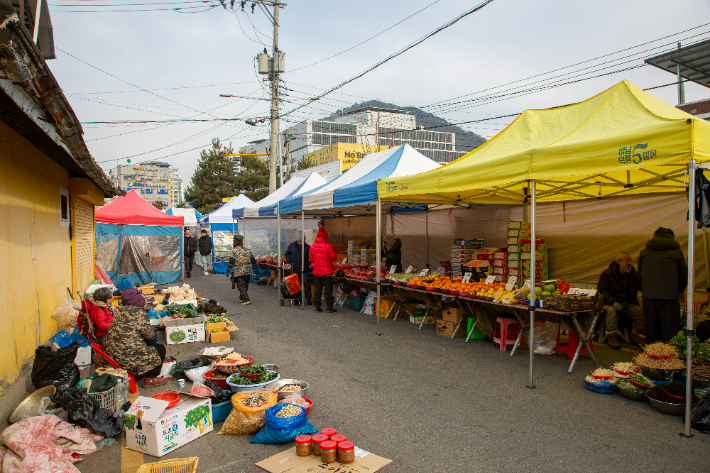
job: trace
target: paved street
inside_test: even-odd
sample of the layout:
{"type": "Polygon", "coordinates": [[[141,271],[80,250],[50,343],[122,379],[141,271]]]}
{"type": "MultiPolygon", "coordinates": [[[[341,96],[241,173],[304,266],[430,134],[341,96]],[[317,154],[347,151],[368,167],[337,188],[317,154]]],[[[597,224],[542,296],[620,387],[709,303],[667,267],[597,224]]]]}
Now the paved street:
{"type": "MultiPolygon", "coordinates": [[[[679,436],[684,426],[679,418],[658,413],[645,402],[632,402],[618,395],[597,395],[584,388],[583,379],[594,364],[583,354],[573,374],[567,374],[567,357],[540,356],[536,358],[536,390],[527,389],[528,358],[525,352],[512,357],[482,340],[466,343],[437,336],[432,325],[419,330],[404,319],[381,321],[382,336],[376,336],[375,319],[343,308],[336,314],[316,313],[311,305],[307,309],[279,307],[274,287],[251,285],[252,304],[243,308],[225,275],[202,276],[197,270],[188,281],[201,296],[219,300],[239,329],[230,343],[237,352],[255,357],[258,362],[279,364],[283,377],[302,379],[310,383],[309,397],[315,401],[309,419],[316,428],[335,427],[364,449],[394,461],[383,472],[509,472],[530,471],[560,472],[615,471],[636,472],[706,472],[710,463],[710,436],[698,433],[690,440],[679,436]]],[[[218,436],[216,430],[163,458],[199,457],[199,473],[264,471],[253,464],[294,445],[249,445],[252,435],[218,436]]],[[[137,455],[116,445],[88,456],[78,466],[83,473],[104,473],[108,471],[135,471],[140,463],[156,461],[154,457],[137,455]]],[[[631,352],[615,352],[600,345],[596,350],[600,362],[606,366],[617,360],[630,360],[631,352]]],[[[193,356],[205,343],[169,346],[168,353],[180,360],[193,356]]],[[[139,389],[141,395],[151,395],[162,389],[139,389]]],[[[177,388],[173,380],[167,386],[177,388]]]]}

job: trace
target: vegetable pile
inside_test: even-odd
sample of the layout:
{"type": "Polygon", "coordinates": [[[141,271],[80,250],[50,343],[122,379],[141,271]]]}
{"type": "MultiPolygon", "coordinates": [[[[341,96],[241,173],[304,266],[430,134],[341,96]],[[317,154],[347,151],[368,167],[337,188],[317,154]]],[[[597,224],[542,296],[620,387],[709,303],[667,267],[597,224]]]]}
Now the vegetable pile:
{"type": "Polygon", "coordinates": [[[274,415],[277,417],[284,418],[295,417],[301,414],[302,410],[301,408],[291,404],[289,404],[276,414],[274,415]]]}
{"type": "MultiPolygon", "coordinates": [[[[710,347],[704,343],[701,342],[697,336],[693,336],[693,344],[692,361],[700,363],[706,363],[710,362],[710,347]]],[[[681,330],[678,334],[669,341],[669,345],[673,346],[679,357],[684,360],[687,356],[687,338],[681,330]]]]}
{"type": "Polygon", "coordinates": [[[210,299],[206,302],[200,302],[198,305],[198,309],[201,313],[218,315],[228,312],[225,308],[218,304],[216,300],[210,299]]]}
{"type": "Polygon", "coordinates": [[[170,302],[173,303],[180,302],[193,301],[197,300],[197,295],[194,290],[192,290],[188,284],[185,284],[181,287],[179,286],[175,286],[164,289],[164,293],[170,294],[170,302]]]}
{"type": "Polygon", "coordinates": [[[621,389],[635,393],[644,392],[645,390],[636,386],[636,385],[632,384],[630,380],[628,379],[622,379],[618,381],[617,386],[621,389]]]}
{"type": "Polygon", "coordinates": [[[277,373],[271,371],[267,371],[262,375],[255,379],[248,378],[240,376],[237,374],[232,374],[228,379],[229,382],[235,385],[250,385],[261,384],[266,383],[273,380],[277,377],[277,373]]]}
{"type": "Polygon", "coordinates": [[[228,320],[224,318],[219,315],[212,315],[204,321],[206,324],[227,322],[225,321],[228,320]]]}
{"type": "Polygon", "coordinates": [[[254,393],[245,398],[240,400],[243,405],[249,407],[257,407],[262,405],[268,401],[268,398],[262,393],[258,392],[254,392],[254,393]]]}

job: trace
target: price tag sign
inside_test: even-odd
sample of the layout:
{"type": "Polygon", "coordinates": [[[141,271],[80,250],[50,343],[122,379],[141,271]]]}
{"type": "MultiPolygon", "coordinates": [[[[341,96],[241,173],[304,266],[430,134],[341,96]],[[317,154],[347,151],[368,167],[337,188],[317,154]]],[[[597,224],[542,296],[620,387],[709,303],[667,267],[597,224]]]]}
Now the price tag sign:
{"type": "Polygon", "coordinates": [[[468,272],[466,273],[465,273],[462,279],[462,283],[468,283],[470,280],[472,273],[468,272]]]}
{"type": "Polygon", "coordinates": [[[517,277],[515,276],[511,276],[510,278],[509,276],[506,286],[506,290],[509,291],[513,289],[517,283],[517,277]]]}
{"type": "Polygon", "coordinates": [[[342,262],[343,264],[346,263],[347,263],[348,258],[346,257],[345,257],[342,262]]]}
{"type": "Polygon", "coordinates": [[[396,265],[393,265],[390,267],[389,274],[394,274],[396,270],[396,265]]]}
{"type": "Polygon", "coordinates": [[[496,276],[495,275],[491,275],[487,277],[485,281],[486,284],[491,284],[495,283],[496,276]]]}
{"type": "Polygon", "coordinates": [[[529,279],[526,279],[523,285],[523,289],[531,289],[531,283],[529,279]]]}
{"type": "Polygon", "coordinates": [[[567,294],[572,295],[578,295],[587,296],[591,297],[596,295],[597,291],[596,289],[588,289],[574,288],[570,288],[567,293],[567,294]]]}
{"type": "Polygon", "coordinates": [[[424,276],[428,273],[428,269],[423,269],[420,273],[419,275],[422,276],[424,276]]]}
{"type": "Polygon", "coordinates": [[[410,265],[410,267],[409,265],[405,271],[405,274],[410,274],[413,268],[413,266],[410,265]]]}

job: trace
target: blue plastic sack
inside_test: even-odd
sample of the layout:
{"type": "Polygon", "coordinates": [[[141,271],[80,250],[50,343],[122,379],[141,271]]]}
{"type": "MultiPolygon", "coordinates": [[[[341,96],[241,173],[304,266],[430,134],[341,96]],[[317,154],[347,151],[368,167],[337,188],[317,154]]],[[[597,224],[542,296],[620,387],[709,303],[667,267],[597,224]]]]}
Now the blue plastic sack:
{"type": "Polygon", "coordinates": [[[90,346],[90,342],[88,338],[86,336],[82,336],[77,325],[74,328],[71,335],[69,336],[70,340],[70,343],[75,341],[78,342],[81,347],[86,347],[90,346]]]}
{"type": "Polygon", "coordinates": [[[64,348],[70,345],[72,341],[69,334],[66,331],[62,330],[50,338],[48,342],[56,344],[59,348],[64,348]]]}
{"type": "Polygon", "coordinates": [[[308,422],[306,415],[306,409],[300,406],[295,406],[301,409],[301,414],[294,417],[284,418],[276,417],[277,413],[287,406],[295,404],[278,404],[266,410],[265,416],[266,424],[255,436],[250,442],[250,444],[281,444],[294,441],[297,436],[302,435],[310,435],[319,431],[308,422]]]}
{"type": "Polygon", "coordinates": [[[167,317],[167,312],[165,311],[157,311],[154,309],[149,309],[148,314],[150,319],[158,319],[161,317],[167,317]]]}

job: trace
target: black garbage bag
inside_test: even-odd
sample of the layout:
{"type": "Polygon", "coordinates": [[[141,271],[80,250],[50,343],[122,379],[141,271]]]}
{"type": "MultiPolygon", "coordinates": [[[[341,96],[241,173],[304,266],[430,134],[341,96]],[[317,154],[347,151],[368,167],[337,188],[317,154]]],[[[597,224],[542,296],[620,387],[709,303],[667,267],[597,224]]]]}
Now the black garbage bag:
{"type": "Polygon", "coordinates": [[[212,404],[213,406],[230,400],[233,393],[229,391],[222,390],[213,380],[205,379],[206,385],[209,388],[214,392],[214,396],[212,396],[212,404]]]}
{"type": "Polygon", "coordinates": [[[706,433],[710,433],[710,391],[707,391],[703,397],[694,405],[691,411],[691,427],[699,431],[706,433]]]}
{"type": "Polygon", "coordinates": [[[74,362],[80,345],[75,341],[66,347],[55,350],[48,346],[41,346],[36,349],[31,376],[31,382],[36,389],[51,385],[55,386],[57,390],[73,387],[79,381],[80,377],[79,369],[74,362]]]}
{"type": "Polygon", "coordinates": [[[96,400],[87,393],[85,389],[81,388],[68,388],[56,392],[52,397],[52,401],[66,411],[70,422],[88,428],[94,432],[102,435],[106,437],[113,437],[122,432],[124,425],[124,419],[123,415],[116,416],[114,412],[108,409],[101,408],[96,400]]]}
{"type": "Polygon", "coordinates": [[[192,369],[202,367],[204,362],[198,357],[192,358],[175,363],[170,372],[170,376],[176,379],[182,379],[189,380],[185,372],[192,369]]]}

